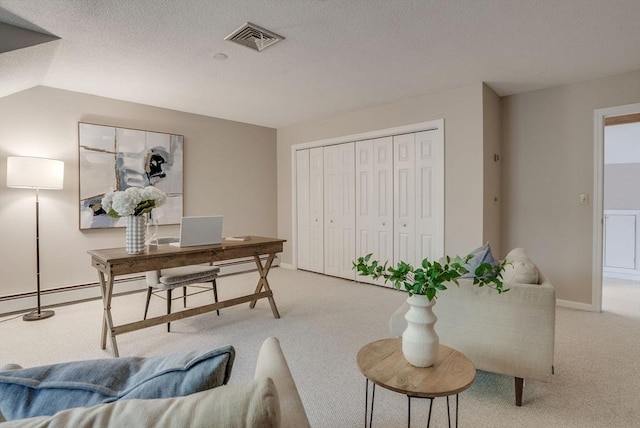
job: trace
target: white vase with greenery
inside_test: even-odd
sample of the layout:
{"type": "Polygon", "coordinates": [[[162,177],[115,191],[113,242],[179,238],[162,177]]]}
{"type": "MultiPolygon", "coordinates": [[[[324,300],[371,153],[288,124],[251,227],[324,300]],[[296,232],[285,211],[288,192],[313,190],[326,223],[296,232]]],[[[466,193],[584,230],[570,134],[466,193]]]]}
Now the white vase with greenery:
{"type": "Polygon", "coordinates": [[[125,249],[128,254],[139,254],[143,253],[145,249],[146,227],[146,215],[142,215],[138,216],[126,216],[125,233],[125,249]]]}
{"type": "Polygon", "coordinates": [[[413,295],[407,298],[409,309],[405,316],[407,323],[407,327],[402,335],[402,350],[405,357],[409,363],[417,367],[428,367],[433,365],[438,355],[439,342],[439,338],[435,330],[435,325],[437,318],[432,309],[436,302],[435,298],[430,301],[419,295],[413,295]]]}
{"type": "Polygon", "coordinates": [[[103,210],[110,216],[115,218],[126,217],[125,249],[128,254],[139,254],[145,251],[146,220],[147,215],[155,208],[163,204],[166,200],[166,194],[159,189],[153,186],[142,187],[130,187],[123,191],[108,192],[101,201],[103,210]]]}
{"type": "MultiPolygon", "coordinates": [[[[395,268],[386,262],[383,264],[376,260],[371,260],[373,254],[369,254],[355,261],[353,266],[361,276],[369,276],[375,279],[382,278],[393,283],[394,288],[407,291],[409,295],[407,301],[410,307],[405,317],[407,321],[407,327],[402,337],[402,347],[404,356],[410,364],[419,367],[429,367],[436,361],[439,344],[439,339],[434,328],[437,318],[431,309],[435,304],[438,293],[447,289],[446,284],[450,282],[458,285],[458,279],[469,273],[468,265],[474,256],[469,255],[463,259],[457,255],[453,260],[447,255],[441,262],[424,259],[420,267],[415,268],[410,264],[400,261],[395,268]]],[[[471,276],[474,285],[491,287],[501,294],[509,290],[503,288],[502,275],[506,261],[497,263],[482,263],[477,266],[471,276]]]]}

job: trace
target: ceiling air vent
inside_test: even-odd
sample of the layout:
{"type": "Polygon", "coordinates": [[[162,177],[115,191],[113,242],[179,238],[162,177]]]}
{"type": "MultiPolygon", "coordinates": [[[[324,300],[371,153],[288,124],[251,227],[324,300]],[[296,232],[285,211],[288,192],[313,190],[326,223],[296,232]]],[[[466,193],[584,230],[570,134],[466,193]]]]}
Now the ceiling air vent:
{"type": "Polygon", "coordinates": [[[225,40],[229,40],[259,51],[261,51],[277,42],[285,39],[284,37],[251,23],[247,23],[226,37],[225,40]]]}

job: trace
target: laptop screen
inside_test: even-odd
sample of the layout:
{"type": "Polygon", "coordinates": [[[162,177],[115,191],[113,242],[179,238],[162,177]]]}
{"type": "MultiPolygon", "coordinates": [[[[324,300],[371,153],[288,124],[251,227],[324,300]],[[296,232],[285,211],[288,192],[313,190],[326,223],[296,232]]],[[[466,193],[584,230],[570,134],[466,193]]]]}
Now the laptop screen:
{"type": "Polygon", "coordinates": [[[223,216],[198,216],[182,217],[181,221],[180,236],[180,247],[204,245],[217,244],[221,243],[222,239],[222,232],[223,216]]]}

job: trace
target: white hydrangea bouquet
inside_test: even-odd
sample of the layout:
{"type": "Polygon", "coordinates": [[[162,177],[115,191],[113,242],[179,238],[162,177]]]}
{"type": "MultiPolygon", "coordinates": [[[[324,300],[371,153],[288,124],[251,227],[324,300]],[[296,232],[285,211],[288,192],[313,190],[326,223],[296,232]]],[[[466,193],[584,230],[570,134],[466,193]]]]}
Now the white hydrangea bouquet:
{"type": "Polygon", "coordinates": [[[159,189],[153,186],[142,187],[130,187],[123,191],[115,191],[107,193],[102,200],[102,209],[110,216],[116,218],[131,216],[140,216],[150,212],[155,208],[162,205],[166,201],[167,197],[165,193],[159,189]]]}

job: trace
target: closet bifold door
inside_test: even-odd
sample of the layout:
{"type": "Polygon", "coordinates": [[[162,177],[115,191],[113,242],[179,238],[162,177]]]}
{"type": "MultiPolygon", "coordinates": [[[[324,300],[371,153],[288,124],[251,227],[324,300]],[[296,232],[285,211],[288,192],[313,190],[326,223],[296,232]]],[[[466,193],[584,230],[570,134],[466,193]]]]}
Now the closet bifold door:
{"type": "MultiPolygon", "coordinates": [[[[355,145],[356,191],[356,257],[364,256],[371,253],[376,260],[393,262],[393,150],[392,137],[385,137],[373,140],[358,141],[355,145]]],[[[391,283],[384,283],[383,279],[375,280],[370,277],[355,277],[359,281],[392,287],[391,283]]]]}
{"type": "Polygon", "coordinates": [[[323,183],[324,179],[323,172],[323,147],[296,151],[296,198],[297,220],[297,265],[299,269],[320,273],[324,273],[324,229],[323,224],[324,208],[323,183]]]}
{"type": "Polygon", "coordinates": [[[309,195],[310,189],[309,149],[296,151],[296,198],[297,220],[297,265],[299,269],[310,270],[310,250],[311,246],[310,217],[309,209],[310,205],[309,195]]]}
{"type": "Polygon", "coordinates": [[[354,143],[344,143],[331,146],[324,147],[324,273],[330,275],[351,279],[355,279],[355,272],[352,268],[352,264],[355,259],[355,179],[354,156],[354,143]]]}
{"type": "Polygon", "coordinates": [[[415,205],[415,241],[416,263],[420,263],[425,258],[432,260],[437,260],[444,256],[444,142],[441,129],[425,131],[414,133],[416,170],[415,179],[416,190],[415,205]]]}
{"type": "Polygon", "coordinates": [[[415,175],[416,171],[415,158],[415,133],[393,136],[394,165],[394,265],[401,261],[417,266],[416,241],[415,237],[416,231],[415,213],[416,207],[416,192],[415,175]]]}
{"type": "Polygon", "coordinates": [[[309,204],[310,226],[310,246],[309,255],[310,259],[309,270],[318,273],[324,273],[324,177],[323,166],[324,160],[323,147],[319,147],[310,149],[309,158],[309,204]]]}
{"type": "Polygon", "coordinates": [[[444,255],[444,140],[441,128],[409,134],[394,136],[394,262],[404,261],[418,267],[425,257],[435,261],[444,255]]]}

